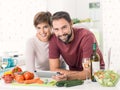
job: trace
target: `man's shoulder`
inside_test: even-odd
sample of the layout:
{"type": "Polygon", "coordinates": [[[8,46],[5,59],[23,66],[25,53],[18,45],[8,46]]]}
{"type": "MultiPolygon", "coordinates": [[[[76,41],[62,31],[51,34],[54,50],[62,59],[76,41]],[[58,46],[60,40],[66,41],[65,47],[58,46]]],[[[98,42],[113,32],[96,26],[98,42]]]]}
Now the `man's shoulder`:
{"type": "Polygon", "coordinates": [[[84,35],[88,34],[92,34],[92,33],[89,29],[83,28],[73,28],[76,33],[79,34],[84,34],[84,35]]]}
{"type": "Polygon", "coordinates": [[[52,34],[50,38],[50,41],[53,40],[57,39],[55,35],[56,34],[52,34]]]}
{"type": "Polygon", "coordinates": [[[86,28],[74,28],[72,29],[78,32],[90,32],[90,30],[86,28]]]}

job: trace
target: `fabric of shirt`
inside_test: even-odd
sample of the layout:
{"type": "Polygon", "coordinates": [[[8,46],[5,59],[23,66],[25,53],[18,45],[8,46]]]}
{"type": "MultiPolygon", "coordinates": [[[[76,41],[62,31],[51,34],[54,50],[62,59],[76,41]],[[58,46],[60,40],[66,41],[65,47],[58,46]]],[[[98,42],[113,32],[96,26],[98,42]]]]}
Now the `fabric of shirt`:
{"type": "MultiPolygon", "coordinates": [[[[68,65],[70,70],[75,70],[79,71],[83,70],[82,63],[82,58],[89,58],[93,52],[92,47],[93,43],[95,42],[97,43],[96,39],[93,33],[90,31],[83,28],[73,28],[74,38],[70,43],[66,44],[64,43],[60,40],[54,35],[51,37],[49,44],[50,44],[49,47],[49,58],[52,59],[58,58],[61,54],[68,65]]],[[[100,56],[100,65],[102,66],[106,65],[104,63],[102,54],[99,48],[98,49],[98,44],[97,47],[97,52],[100,56]]]]}
{"type": "MultiPolygon", "coordinates": [[[[36,70],[49,70],[49,47],[48,49],[49,45],[49,42],[43,42],[39,40],[35,35],[34,37],[30,38],[27,42],[26,47],[26,51],[25,55],[26,59],[25,60],[26,66],[26,70],[33,72],[36,70]]],[[[61,67],[65,68],[65,64],[62,60],[63,60],[61,57],[60,61],[61,60],[61,67]]]]}

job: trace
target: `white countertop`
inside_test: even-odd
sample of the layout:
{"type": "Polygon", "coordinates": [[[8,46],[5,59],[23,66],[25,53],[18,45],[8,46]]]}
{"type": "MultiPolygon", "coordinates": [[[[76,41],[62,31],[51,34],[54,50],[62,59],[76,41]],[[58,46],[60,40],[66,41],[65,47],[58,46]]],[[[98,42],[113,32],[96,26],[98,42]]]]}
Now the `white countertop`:
{"type": "MultiPolygon", "coordinates": [[[[44,87],[46,86],[29,86],[17,85],[9,84],[5,84],[3,80],[0,80],[0,90],[97,90],[95,89],[100,90],[120,90],[120,80],[115,87],[104,87],[99,84],[100,83],[94,82],[90,82],[88,83],[84,82],[84,84],[72,87],[63,87],[49,86],[44,87]]],[[[23,65],[22,69],[25,69],[23,65]]]]}
{"type": "Polygon", "coordinates": [[[95,89],[100,90],[120,90],[120,82],[118,82],[118,84],[114,87],[104,87],[99,84],[96,82],[85,83],[82,85],[71,87],[62,87],[50,86],[44,87],[46,86],[18,86],[10,84],[5,84],[1,79],[0,84],[0,90],[49,90],[47,89],[52,90],[83,90],[81,89],[85,90],[89,90],[87,89],[92,90],[97,90],[95,89]]]}

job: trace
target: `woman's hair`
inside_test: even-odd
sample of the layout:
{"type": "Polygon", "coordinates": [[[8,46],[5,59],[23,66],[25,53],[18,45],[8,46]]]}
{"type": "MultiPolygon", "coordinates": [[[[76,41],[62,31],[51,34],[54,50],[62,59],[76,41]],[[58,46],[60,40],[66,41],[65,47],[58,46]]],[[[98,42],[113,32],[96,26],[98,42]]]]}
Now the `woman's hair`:
{"type": "Polygon", "coordinates": [[[51,19],[52,21],[55,20],[62,19],[62,18],[66,20],[67,22],[71,23],[71,18],[69,14],[70,13],[68,13],[64,11],[60,11],[55,13],[54,13],[51,19]]]}
{"type": "Polygon", "coordinates": [[[50,21],[51,17],[51,13],[49,12],[38,12],[34,17],[34,24],[35,28],[38,24],[44,23],[48,23],[51,27],[51,19],[50,21]]]}

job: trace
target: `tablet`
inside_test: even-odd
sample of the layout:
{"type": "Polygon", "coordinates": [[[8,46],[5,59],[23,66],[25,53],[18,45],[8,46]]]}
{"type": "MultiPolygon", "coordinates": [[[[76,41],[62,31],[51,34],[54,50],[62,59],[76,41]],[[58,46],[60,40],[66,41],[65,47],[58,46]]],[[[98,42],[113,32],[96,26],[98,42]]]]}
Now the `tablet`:
{"type": "Polygon", "coordinates": [[[50,71],[35,71],[35,74],[39,77],[51,78],[53,76],[58,74],[58,72],[50,71]]]}

